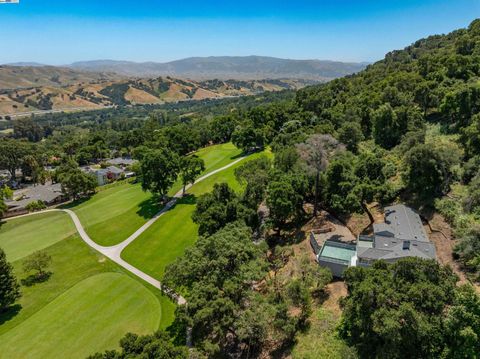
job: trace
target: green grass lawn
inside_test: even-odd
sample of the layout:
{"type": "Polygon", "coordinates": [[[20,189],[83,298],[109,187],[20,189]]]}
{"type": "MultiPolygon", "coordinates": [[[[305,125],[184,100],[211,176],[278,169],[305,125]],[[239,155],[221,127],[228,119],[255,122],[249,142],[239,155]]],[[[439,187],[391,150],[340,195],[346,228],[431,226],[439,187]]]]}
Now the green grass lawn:
{"type": "MultiPolygon", "coordinates": [[[[150,192],[144,192],[139,184],[126,182],[104,188],[88,200],[71,207],[78,215],[88,235],[97,243],[106,246],[116,245],[130,236],[160,209],[157,203],[152,200],[150,192]]],[[[197,155],[205,160],[206,173],[224,166],[238,158],[242,152],[232,144],[228,143],[206,147],[196,152],[197,155]]],[[[179,179],[172,187],[168,194],[173,195],[182,188],[179,179]]]]}
{"type": "Polygon", "coordinates": [[[70,208],[75,211],[89,236],[96,242],[102,245],[109,246],[119,243],[127,238],[140,227],[160,209],[158,203],[152,200],[150,192],[143,192],[140,184],[135,184],[127,182],[113,186],[99,192],[84,202],[70,208]]]}
{"type": "Polygon", "coordinates": [[[117,348],[119,339],[127,332],[142,334],[151,333],[159,327],[161,316],[160,304],[157,298],[145,287],[137,281],[124,274],[110,272],[92,276],[80,282],[62,294],[22,323],[0,337],[0,353],[6,358],[58,358],[62,357],[77,358],[84,358],[90,354],[107,349],[117,348]]]}
{"type": "MultiPolygon", "coordinates": [[[[204,160],[205,166],[205,170],[202,174],[206,174],[213,171],[225,166],[239,158],[242,154],[242,150],[241,150],[236,147],[231,143],[225,143],[206,147],[199,150],[194,153],[204,160]]],[[[182,187],[180,179],[177,179],[169,192],[169,195],[172,196],[176,194],[182,187]]]]}
{"type": "Polygon", "coordinates": [[[27,256],[37,250],[43,249],[70,236],[76,232],[74,225],[68,214],[61,212],[50,212],[11,220],[7,221],[0,226],[0,246],[5,252],[9,261],[12,262],[27,256]]]}
{"type": "Polygon", "coordinates": [[[207,173],[227,165],[231,162],[240,157],[243,151],[236,147],[231,143],[226,143],[224,144],[215,145],[199,149],[195,154],[204,160],[205,164],[205,173],[207,173]]]}
{"type": "MultiPolygon", "coordinates": [[[[175,305],[159,291],[138,279],[84,244],[75,232],[73,224],[66,214],[58,212],[41,214],[13,220],[0,227],[0,246],[4,247],[8,258],[13,264],[16,275],[22,282],[22,298],[8,311],[0,314],[0,353],[10,358],[39,357],[60,357],[68,352],[70,357],[83,357],[94,352],[118,347],[118,341],[128,331],[144,333],[169,326],[174,318],[175,305]],[[22,271],[22,259],[38,249],[44,249],[53,259],[50,270],[52,274],[45,282],[32,284],[30,274],[22,271]]],[[[126,182],[103,188],[89,200],[71,207],[76,212],[90,236],[102,245],[112,245],[125,239],[160,209],[150,201],[151,195],[142,191],[140,185],[126,182]]],[[[157,259],[147,272],[161,277],[165,267],[197,239],[197,227],[191,220],[195,196],[180,200],[175,209],[162,216],[153,226],[162,228],[162,235],[159,239],[155,231],[147,233],[147,243],[150,235],[161,240],[150,245],[150,249],[160,248],[157,259]],[[183,223],[180,233],[178,223],[183,223]]],[[[241,152],[229,143],[202,149],[198,153],[206,162],[206,173],[224,166],[238,158],[241,152]]],[[[227,181],[235,188],[240,188],[234,178],[234,170],[240,163],[211,177],[192,188],[190,192],[196,195],[210,191],[214,183],[227,181]]],[[[146,261],[144,247],[140,245],[139,261],[146,261]]],[[[140,237],[135,243],[144,241],[140,237]]]]}
{"type": "Polygon", "coordinates": [[[163,275],[166,265],[172,262],[179,256],[183,254],[186,248],[192,245],[198,238],[197,232],[198,226],[192,221],[191,216],[195,208],[195,197],[208,192],[212,190],[215,183],[226,182],[237,191],[241,190],[241,186],[236,180],[234,174],[235,168],[241,166],[244,162],[256,158],[262,154],[255,154],[229,168],[214,175],[196,184],[188,191],[192,196],[178,201],[176,206],[162,216],[150,227],[124,250],[121,255],[123,259],[145,272],[154,277],[160,279],[163,275]]]}
{"type": "MultiPolygon", "coordinates": [[[[29,283],[31,273],[24,273],[22,267],[23,259],[16,260],[13,264],[16,276],[21,283],[22,298],[9,310],[0,314],[0,357],[16,358],[45,357],[64,357],[57,352],[62,349],[64,353],[77,353],[77,344],[86,350],[78,349],[79,357],[84,357],[94,351],[117,347],[119,339],[128,331],[151,332],[156,329],[168,327],[173,322],[175,305],[157,289],[138,279],[100,254],[90,248],[75,234],[44,249],[53,258],[50,268],[51,276],[43,283],[29,283]],[[135,309],[137,305],[149,315],[146,316],[135,309]],[[114,281],[112,275],[122,278],[114,281]],[[122,313],[129,319],[125,322],[122,313]],[[57,334],[59,330],[66,335],[57,334]],[[97,279],[90,282],[91,277],[97,279]]],[[[18,227],[29,226],[29,222],[23,223],[18,227]]],[[[26,217],[33,222],[36,216],[26,217]]],[[[0,228],[1,236],[5,228],[0,228]]]]}

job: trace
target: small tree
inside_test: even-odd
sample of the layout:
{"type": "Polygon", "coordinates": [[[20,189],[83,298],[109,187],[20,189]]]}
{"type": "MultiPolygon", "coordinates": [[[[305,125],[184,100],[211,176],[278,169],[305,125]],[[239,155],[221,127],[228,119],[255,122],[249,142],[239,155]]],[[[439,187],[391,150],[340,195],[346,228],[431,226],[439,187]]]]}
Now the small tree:
{"type": "Polygon", "coordinates": [[[5,202],[5,199],[10,198],[12,197],[13,193],[11,189],[9,187],[5,186],[2,188],[0,188],[0,218],[7,210],[7,206],[5,202]]]}
{"type": "Polygon", "coordinates": [[[344,124],[339,130],[338,137],[340,141],[344,144],[348,150],[354,153],[358,153],[358,144],[365,139],[360,125],[358,122],[348,122],[344,124]]]}
{"type": "Polygon", "coordinates": [[[288,219],[292,217],[295,212],[297,200],[297,194],[291,184],[285,179],[283,178],[278,181],[273,181],[269,183],[267,191],[267,197],[266,201],[270,212],[270,219],[273,225],[277,230],[278,235],[280,235],[280,231],[288,219]]]}
{"type": "Polygon", "coordinates": [[[0,311],[5,309],[16,301],[21,295],[20,291],[20,287],[13,273],[13,268],[11,264],[7,262],[6,255],[4,251],[0,247],[0,311]]]}
{"type": "Polygon", "coordinates": [[[198,176],[205,170],[205,165],[203,159],[202,159],[195,155],[191,155],[193,156],[188,156],[181,159],[180,164],[180,173],[182,181],[183,187],[183,195],[185,195],[186,189],[187,184],[193,184],[198,176]]]}
{"type": "Polygon", "coordinates": [[[25,272],[29,272],[33,270],[37,271],[36,276],[38,278],[44,278],[47,273],[46,271],[51,263],[52,259],[46,252],[42,251],[36,251],[23,262],[23,268],[25,272]]]}
{"type": "Polygon", "coordinates": [[[320,181],[320,173],[324,171],[328,165],[328,162],[332,155],[343,148],[336,139],[334,139],[331,135],[325,134],[314,134],[308,138],[306,142],[298,145],[297,149],[301,158],[305,161],[308,167],[315,175],[315,188],[314,211],[314,216],[316,216],[318,211],[319,183],[320,181]]]}

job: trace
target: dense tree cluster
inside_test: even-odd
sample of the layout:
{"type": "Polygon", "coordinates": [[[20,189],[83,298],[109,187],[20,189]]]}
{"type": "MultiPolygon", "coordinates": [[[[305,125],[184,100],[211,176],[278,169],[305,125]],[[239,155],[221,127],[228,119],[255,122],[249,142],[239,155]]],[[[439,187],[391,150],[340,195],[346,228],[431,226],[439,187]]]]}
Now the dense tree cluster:
{"type": "Polygon", "coordinates": [[[480,298],[472,287],[467,285],[460,287],[456,286],[457,279],[449,267],[443,267],[434,261],[415,258],[401,259],[394,264],[388,264],[382,261],[376,263],[370,268],[353,267],[347,270],[345,277],[349,295],[341,301],[344,309],[340,329],[340,335],[357,348],[358,352],[362,358],[461,358],[473,358],[480,350],[480,298]]]}
{"type": "MultiPolygon", "coordinates": [[[[212,192],[197,198],[193,219],[198,225],[201,239],[166,269],[164,283],[186,295],[188,306],[177,309],[176,328],[184,334],[186,327],[191,328],[195,346],[208,356],[259,352],[263,344],[269,341],[285,344],[306,324],[314,293],[322,290],[330,276],[306,265],[301,275],[284,283],[278,277],[289,256],[282,245],[289,232],[310,214],[305,203],[312,203],[314,215],[322,208],[345,218],[356,212],[363,212],[369,202],[389,203],[401,197],[427,206],[433,204],[453,225],[458,241],[455,251],[461,264],[475,280],[480,279],[480,20],[475,20],[468,28],[419,40],[407,48],[389,53],[381,60],[357,74],[300,90],[294,94],[289,92],[215,102],[136,107],[83,114],[54,115],[17,122],[12,136],[0,139],[0,169],[8,170],[12,183],[21,168],[23,179],[39,183],[45,180],[44,165],[58,164],[54,177],[73,199],[88,194],[95,188],[94,180],[79,169],[78,164],[98,163],[110,156],[129,155],[139,160],[136,171],[144,189],[164,198],[177,179],[185,186],[193,183],[205,169],[204,163],[191,153],[203,146],[231,141],[246,154],[266,148],[268,155],[246,162],[234,171],[243,191],[236,192],[226,184],[216,184],[212,192]],[[251,241],[262,233],[268,233],[268,249],[251,241]],[[461,196],[443,197],[459,186],[463,191],[461,196]]],[[[433,262],[410,259],[390,265],[380,262],[370,269],[358,268],[347,271],[348,296],[343,303],[345,312],[340,330],[342,337],[355,346],[362,357],[472,357],[479,352],[479,298],[469,287],[455,287],[456,278],[446,269],[433,262]]],[[[97,357],[112,358],[157,356],[176,357],[184,354],[184,348],[176,346],[162,333],[147,337],[128,336],[124,339],[121,352],[108,352],[97,357]]],[[[112,95],[122,92],[122,88],[111,88],[112,95]]]]}
{"type": "Polygon", "coordinates": [[[120,351],[110,350],[103,353],[97,353],[88,357],[90,359],[141,359],[145,358],[166,359],[184,359],[189,357],[188,349],[184,346],[179,346],[173,343],[168,334],[161,331],[159,331],[153,334],[141,336],[131,333],[127,333],[120,341],[120,351]]]}

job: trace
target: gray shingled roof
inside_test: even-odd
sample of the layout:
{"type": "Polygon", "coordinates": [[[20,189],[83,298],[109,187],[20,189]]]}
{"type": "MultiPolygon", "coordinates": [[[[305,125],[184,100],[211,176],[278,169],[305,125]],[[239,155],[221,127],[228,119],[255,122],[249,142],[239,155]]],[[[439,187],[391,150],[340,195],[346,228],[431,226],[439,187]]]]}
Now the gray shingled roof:
{"type": "Polygon", "coordinates": [[[436,259],[436,253],[435,246],[429,240],[422,223],[419,215],[412,209],[403,205],[396,205],[385,208],[385,223],[374,224],[374,235],[370,237],[373,242],[372,248],[363,244],[361,237],[358,242],[362,244],[357,246],[357,252],[358,258],[370,260],[384,259],[385,260],[395,260],[406,257],[418,257],[426,259],[436,259]]]}
{"type": "Polygon", "coordinates": [[[7,201],[6,203],[9,208],[14,209],[24,208],[31,202],[39,200],[46,203],[51,203],[63,195],[60,182],[55,184],[51,184],[31,186],[23,193],[24,197],[23,199],[16,201],[7,201]]]}
{"type": "Polygon", "coordinates": [[[118,157],[116,158],[106,160],[107,163],[114,165],[131,165],[139,161],[135,160],[136,159],[118,157]]]}
{"type": "Polygon", "coordinates": [[[115,166],[110,166],[106,168],[107,172],[113,173],[115,174],[119,174],[123,173],[123,170],[115,166]]]}
{"type": "Polygon", "coordinates": [[[412,209],[404,205],[393,205],[385,208],[385,223],[374,224],[374,233],[393,237],[400,239],[407,239],[423,241],[428,241],[428,237],[425,231],[419,215],[412,209]]]}

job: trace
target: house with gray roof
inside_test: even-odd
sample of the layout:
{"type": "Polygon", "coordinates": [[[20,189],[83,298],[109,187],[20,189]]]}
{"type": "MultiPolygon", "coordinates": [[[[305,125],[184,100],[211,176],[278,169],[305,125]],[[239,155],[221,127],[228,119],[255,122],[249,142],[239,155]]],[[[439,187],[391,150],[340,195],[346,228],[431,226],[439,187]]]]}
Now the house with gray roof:
{"type": "Polygon", "coordinates": [[[370,266],[375,260],[383,260],[387,262],[392,263],[402,258],[411,257],[417,257],[425,259],[436,259],[436,253],[434,244],[430,241],[422,223],[420,216],[412,209],[404,205],[397,205],[386,207],[384,213],[385,217],[383,223],[375,223],[373,226],[373,234],[368,236],[362,235],[358,236],[356,244],[344,244],[340,245],[334,241],[330,240],[326,241],[317,256],[318,262],[322,265],[330,268],[334,276],[341,277],[344,270],[350,266],[361,266],[365,267],[370,266]]]}
{"type": "Polygon", "coordinates": [[[102,186],[112,181],[120,179],[125,174],[124,170],[115,166],[108,166],[107,168],[93,169],[89,167],[82,170],[88,173],[92,173],[96,177],[98,186],[102,186]]]}
{"type": "Polygon", "coordinates": [[[139,161],[134,159],[126,157],[117,157],[115,158],[109,159],[104,162],[108,162],[107,163],[112,165],[125,167],[130,166],[134,164],[139,161]]]}
{"type": "Polygon", "coordinates": [[[41,184],[33,186],[29,186],[20,190],[14,192],[12,200],[6,200],[7,210],[7,216],[24,213],[27,212],[27,207],[29,203],[40,201],[49,206],[63,201],[67,198],[62,191],[61,184],[59,183],[48,183],[43,185],[41,184]]]}

